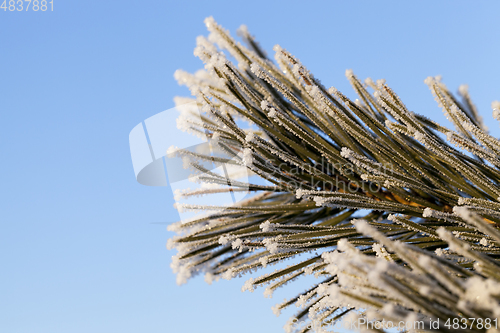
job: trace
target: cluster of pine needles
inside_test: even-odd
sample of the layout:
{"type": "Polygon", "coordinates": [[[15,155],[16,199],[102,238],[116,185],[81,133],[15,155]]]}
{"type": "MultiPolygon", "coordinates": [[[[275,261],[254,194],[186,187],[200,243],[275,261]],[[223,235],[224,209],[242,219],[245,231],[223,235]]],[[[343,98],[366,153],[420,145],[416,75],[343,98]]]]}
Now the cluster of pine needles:
{"type": "MultiPolygon", "coordinates": [[[[168,243],[179,250],[172,265],[182,281],[201,272],[209,280],[235,277],[293,258],[294,264],[248,279],[243,289],[250,290],[263,286],[267,294],[302,276],[313,275],[318,279],[314,286],[274,307],[276,313],[293,304],[302,307],[285,328],[289,331],[326,330],[347,315],[372,320],[423,322],[424,326],[408,330],[444,332],[494,332],[500,309],[500,141],[489,135],[466,89],[460,88],[460,99],[454,96],[438,77],[425,80],[440,107],[456,128],[450,129],[409,110],[384,80],[360,80],[349,70],[346,75],[358,97],[354,101],[332,87],[327,89],[295,57],[279,46],[274,46],[275,60],[271,61],[244,26],[237,31],[246,45],[240,44],[212,19],[207,18],[209,37],[198,37],[195,53],[205,64],[205,69],[194,74],[178,71],[176,76],[180,83],[188,86],[201,113],[198,118],[184,117],[181,126],[191,131],[205,134],[220,153],[216,156],[177,148],[175,154],[187,157],[190,165],[197,172],[196,181],[219,185],[182,193],[182,197],[224,192],[246,191],[254,194],[245,200],[226,206],[178,204],[178,208],[210,212],[170,226],[179,234],[168,243]],[[204,162],[240,166],[264,181],[254,183],[227,179],[203,166],[204,162]],[[429,318],[441,322],[438,328],[429,326],[429,318]],[[245,129],[241,120],[251,124],[245,129]]],[[[362,325],[361,330],[382,332],[385,328],[362,325]]]]}

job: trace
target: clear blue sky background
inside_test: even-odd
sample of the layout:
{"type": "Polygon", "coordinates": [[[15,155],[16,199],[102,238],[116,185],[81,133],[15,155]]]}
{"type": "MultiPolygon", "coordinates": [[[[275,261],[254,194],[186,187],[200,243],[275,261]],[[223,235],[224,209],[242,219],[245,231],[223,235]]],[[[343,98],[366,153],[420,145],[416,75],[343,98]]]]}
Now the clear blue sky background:
{"type": "Polygon", "coordinates": [[[208,287],[200,277],[179,288],[169,267],[171,252],[165,249],[166,239],[172,236],[160,222],[176,221],[170,189],[141,186],[135,181],[128,143],[128,132],[142,120],[173,106],[173,96],[189,94],[186,88],[177,86],[172,75],[177,68],[193,71],[203,66],[192,54],[196,36],[206,33],[202,19],[210,15],[233,33],[244,22],[270,54],[273,44],[279,43],[300,58],[326,86],[333,85],[353,97],[344,75],[345,69],[352,68],[359,77],[385,78],[411,109],[441,121],[445,121],[423,81],[427,76],[442,74],[446,84],[455,91],[461,83],[469,83],[471,94],[494,134],[498,135],[498,125],[491,117],[490,101],[500,100],[499,21],[500,3],[496,1],[376,1],[285,2],[251,1],[236,3],[228,1],[54,1],[54,12],[0,12],[0,112],[2,123],[1,139],[0,246],[0,332],[13,333],[126,332],[280,332],[287,316],[275,318],[270,307],[290,294],[280,290],[271,301],[262,297],[262,291],[240,293],[244,280],[222,281],[208,287]]]}

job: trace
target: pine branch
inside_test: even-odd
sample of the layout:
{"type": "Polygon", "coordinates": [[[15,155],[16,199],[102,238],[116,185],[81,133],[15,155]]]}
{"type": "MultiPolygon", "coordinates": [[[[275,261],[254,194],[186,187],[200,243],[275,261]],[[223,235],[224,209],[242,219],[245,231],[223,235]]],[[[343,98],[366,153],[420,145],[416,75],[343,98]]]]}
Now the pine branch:
{"type": "MultiPolygon", "coordinates": [[[[179,251],[171,263],[180,283],[203,272],[207,281],[231,278],[294,258],[295,264],[248,280],[242,289],[253,291],[255,287],[267,286],[265,295],[269,296],[278,288],[303,276],[313,274],[321,281],[310,289],[274,307],[276,313],[293,304],[305,307],[288,322],[287,330],[300,329],[296,322],[307,317],[320,329],[326,329],[356,308],[356,316],[380,320],[426,322],[420,331],[430,331],[429,318],[440,321],[439,332],[457,331],[456,327],[444,325],[448,319],[463,318],[466,332],[485,332],[485,323],[500,317],[500,159],[500,140],[489,135],[465,86],[460,87],[461,103],[438,78],[427,78],[426,82],[440,107],[456,127],[453,131],[409,110],[397,95],[384,81],[360,80],[349,70],[345,74],[359,98],[353,101],[334,88],[326,89],[299,60],[277,45],[274,64],[244,26],[238,32],[249,47],[242,46],[212,19],[206,21],[210,36],[198,38],[195,53],[205,64],[205,70],[192,75],[182,71],[176,71],[176,79],[190,89],[202,114],[197,121],[185,116],[177,123],[182,130],[206,134],[217,155],[174,149],[169,153],[182,156],[195,172],[193,179],[211,184],[199,189],[178,193],[179,198],[233,191],[258,192],[254,196],[229,206],[178,204],[176,208],[212,212],[207,215],[172,225],[170,229],[180,234],[168,243],[179,251]],[[265,184],[252,183],[209,170],[202,161],[241,168],[263,180],[265,184]],[[237,66],[230,62],[222,51],[237,59],[237,66]],[[251,124],[246,129],[241,120],[251,124]]],[[[499,104],[495,101],[493,116],[500,120],[499,104]]],[[[190,99],[177,99],[183,104],[190,99]]]]}

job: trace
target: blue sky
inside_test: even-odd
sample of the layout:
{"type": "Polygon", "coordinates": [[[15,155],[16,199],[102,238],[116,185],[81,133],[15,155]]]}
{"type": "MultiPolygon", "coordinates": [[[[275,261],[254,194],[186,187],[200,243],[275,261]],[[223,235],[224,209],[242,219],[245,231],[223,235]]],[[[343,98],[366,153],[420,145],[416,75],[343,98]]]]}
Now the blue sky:
{"type": "Polygon", "coordinates": [[[498,125],[491,117],[490,102],[500,99],[500,50],[498,21],[499,3],[495,1],[423,1],[415,2],[377,1],[283,2],[257,1],[236,3],[228,1],[54,1],[54,12],[0,12],[0,111],[3,127],[0,140],[2,189],[0,193],[1,220],[0,245],[0,331],[10,333],[125,332],[280,332],[289,312],[276,319],[270,307],[293,293],[281,289],[271,300],[263,298],[262,291],[240,293],[244,280],[221,281],[208,287],[200,277],[178,288],[169,264],[174,251],[166,251],[165,242],[171,235],[162,223],[177,220],[169,188],[143,186],[135,182],[127,136],[133,127],[150,116],[174,106],[173,96],[190,94],[186,88],[177,86],[172,74],[179,68],[192,72],[203,66],[192,54],[196,36],[207,33],[202,20],[211,15],[233,33],[244,22],[268,52],[278,43],[293,53],[327,86],[333,85],[348,95],[353,96],[343,72],[349,67],[360,77],[385,78],[411,109],[442,122],[446,121],[423,81],[427,76],[440,74],[453,92],[463,83],[469,84],[471,94],[494,135],[499,136],[498,125]]]}

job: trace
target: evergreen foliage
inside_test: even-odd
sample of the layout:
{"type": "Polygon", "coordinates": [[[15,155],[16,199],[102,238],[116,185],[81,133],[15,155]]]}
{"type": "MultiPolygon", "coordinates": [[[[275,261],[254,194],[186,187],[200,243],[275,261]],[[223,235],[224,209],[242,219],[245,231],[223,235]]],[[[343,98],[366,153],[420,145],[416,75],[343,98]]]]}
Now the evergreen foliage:
{"type": "MultiPolygon", "coordinates": [[[[275,62],[270,60],[244,26],[237,31],[246,44],[242,45],[209,17],[206,21],[210,36],[198,38],[195,53],[205,64],[205,70],[192,74],[176,71],[176,79],[190,89],[201,112],[201,122],[184,115],[178,123],[182,129],[206,134],[219,153],[214,155],[173,148],[173,153],[182,156],[195,172],[194,180],[210,184],[195,190],[181,193],[179,197],[234,191],[256,192],[253,197],[229,206],[207,206],[177,203],[177,208],[210,212],[198,217],[169,226],[180,234],[168,243],[179,250],[172,263],[181,283],[193,275],[204,273],[207,280],[235,277],[292,258],[296,259],[294,264],[261,276],[254,275],[244,284],[243,291],[265,286],[265,295],[301,276],[315,274],[318,284],[274,307],[276,313],[295,303],[303,308],[290,320],[286,330],[308,331],[311,326],[297,325],[297,320],[311,320],[319,332],[348,314],[374,320],[425,321],[420,331],[441,331],[494,332],[494,321],[500,314],[500,141],[489,135],[465,87],[459,89],[461,100],[453,95],[438,77],[424,80],[455,129],[449,129],[408,109],[395,92],[382,80],[359,80],[349,69],[345,74],[359,98],[353,101],[334,88],[327,89],[295,57],[279,46],[274,46],[275,62]],[[228,179],[204,167],[204,161],[242,167],[266,181],[251,183],[228,179]],[[460,319],[460,328],[445,325],[446,320],[460,319]],[[439,329],[429,327],[429,318],[441,320],[439,329]],[[227,52],[238,64],[233,64],[221,50],[227,52]],[[251,124],[245,129],[242,119],[251,124]]],[[[494,116],[499,117],[498,102],[494,102],[494,116]]],[[[384,331],[366,325],[363,330],[384,331]]]]}

